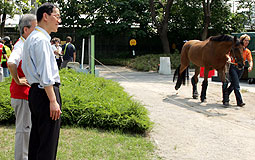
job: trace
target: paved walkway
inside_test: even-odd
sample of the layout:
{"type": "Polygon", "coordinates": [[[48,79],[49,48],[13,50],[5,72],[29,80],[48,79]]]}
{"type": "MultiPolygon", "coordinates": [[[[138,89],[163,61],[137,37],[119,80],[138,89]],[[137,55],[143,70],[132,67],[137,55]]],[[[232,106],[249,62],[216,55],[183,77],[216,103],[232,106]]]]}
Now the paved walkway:
{"type": "MultiPolygon", "coordinates": [[[[156,152],[162,159],[171,160],[253,160],[255,156],[255,103],[254,99],[255,95],[254,88],[255,85],[250,85],[246,83],[241,83],[242,95],[246,104],[244,108],[236,107],[234,93],[230,97],[230,108],[224,108],[222,104],[221,82],[209,82],[207,93],[207,103],[202,103],[197,99],[191,99],[191,85],[182,86],[177,93],[174,89],[175,83],[172,82],[172,75],[163,75],[153,72],[138,72],[122,67],[108,67],[108,69],[98,66],[99,76],[119,82],[130,95],[135,99],[139,100],[148,109],[150,119],[155,123],[153,129],[148,135],[157,147],[156,152]]],[[[199,82],[198,89],[200,92],[202,79],[199,82]]]]}

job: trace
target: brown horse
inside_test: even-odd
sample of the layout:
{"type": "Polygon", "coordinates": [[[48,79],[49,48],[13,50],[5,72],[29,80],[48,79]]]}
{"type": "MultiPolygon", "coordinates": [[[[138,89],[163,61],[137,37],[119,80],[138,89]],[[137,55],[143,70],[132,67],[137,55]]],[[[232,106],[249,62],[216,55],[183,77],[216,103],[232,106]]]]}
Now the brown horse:
{"type": "Polygon", "coordinates": [[[195,74],[192,78],[191,81],[193,88],[193,97],[195,100],[198,96],[197,87],[198,80],[198,76],[200,72],[200,67],[204,67],[204,81],[202,82],[201,101],[203,103],[206,98],[206,92],[208,84],[208,74],[209,70],[215,69],[217,70],[221,80],[223,83],[222,90],[223,88],[223,100],[224,98],[224,94],[228,94],[226,91],[227,86],[226,75],[225,76],[226,71],[225,67],[228,59],[227,56],[230,53],[232,57],[234,57],[239,67],[243,67],[243,59],[242,57],[243,47],[238,38],[226,35],[222,35],[220,36],[213,36],[203,41],[195,40],[191,40],[185,43],[182,48],[181,55],[181,64],[176,70],[174,74],[174,80],[176,75],[178,74],[178,79],[175,88],[177,90],[179,89],[182,83],[185,84],[185,75],[188,71],[187,70],[191,61],[195,66],[195,74]]]}

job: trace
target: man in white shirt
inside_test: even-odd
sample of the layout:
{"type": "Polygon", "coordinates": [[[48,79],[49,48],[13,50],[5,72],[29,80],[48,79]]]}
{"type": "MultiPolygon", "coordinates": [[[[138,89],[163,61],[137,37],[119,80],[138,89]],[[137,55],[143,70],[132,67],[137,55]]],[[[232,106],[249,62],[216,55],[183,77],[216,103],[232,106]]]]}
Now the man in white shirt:
{"type": "Polygon", "coordinates": [[[28,99],[29,103],[29,107],[31,112],[32,126],[30,137],[28,158],[32,160],[55,160],[56,158],[59,135],[60,127],[61,101],[61,97],[59,92],[60,78],[57,65],[50,41],[51,38],[49,34],[52,32],[57,32],[59,23],[61,23],[60,12],[56,6],[50,3],[45,3],[39,7],[36,13],[38,25],[35,29],[29,36],[25,42],[23,50],[22,67],[28,82],[31,86],[28,99]]]}
{"type": "Polygon", "coordinates": [[[54,52],[57,63],[59,69],[59,71],[61,66],[62,60],[62,56],[61,58],[62,54],[61,51],[62,53],[62,47],[60,45],[60,39],[56,37],[54,37],[51,41],[52,48],[54,52]]]}
{"type": "Polygon", "coordinates": [[[22,63],[21,59],[23,47],[25,40],[34,29],[37,24],[36,16],[31,14],[26,14],[20,19],[19,24],[19,28],[21,36],[16,43],[8,60],[8,67],[10,72],[12,76],[12,81],[10,86],[11,100],[11,106],[14,108],[16,120],[16,124],[15,145],[15,160],[28,160],[28,152],[29,138],[31,127],[31,115],[28,103],[28,95],[30,87],[27,81],[21,68],[22,63]]]}

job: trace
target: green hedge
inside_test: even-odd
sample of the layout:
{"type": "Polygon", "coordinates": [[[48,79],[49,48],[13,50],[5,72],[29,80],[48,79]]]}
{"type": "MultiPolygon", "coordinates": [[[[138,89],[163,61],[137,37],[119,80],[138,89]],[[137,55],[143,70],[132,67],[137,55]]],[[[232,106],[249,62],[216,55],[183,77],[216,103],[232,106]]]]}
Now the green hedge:
{"type": "MultiPolygon", "coordinates": [[[[130,132],[143,133],[151,128],[152,124],[149,119],[147,110],[138,102],[132,99],[117,82],[93,76],[88,74],[78,73],[70,69],[62,69],[60,73],[61,79],[61,85],[60,89],[62,100],[62,125],[70,125],[100,128],[110,130],[116,129],[130,132]]],[[[0,123],[14,123],[14,115],[13,110],[10,106],[9,82],[7,81],[1,83],[1,90],[5,93],[3,98],[0,98],[0,123]]]]}
{"type": "Polygon", "coordinates": [[[0,82],[0,92],[1,90],[0,99],[0,124],[14,124],[15,122],[15,117],[13,108],[11,107],[10,90],[9,90],[11,82],[11,78],[5,78],[5,80],[4,82],[0,82]]]}
{"type": "Polygon", "coordinates": [[[150,54],[139,56],[135,57],[137,58],[131,59],[128,63],[128,67],[133,68],[140,71],[157,71],[160,63],[160,57],[170,57],[171,64],[171,68],[174,69],[176,69],[180,64],[180,55],[179,53],[175,53],[173,54],[150,54]]]}
{"type": "MultiPolygon", "coordinates": [[[[180,64],[180,53],[176,50],[177,51],[173,54],[150,54],[139,56],[138,56],[135,58],[127,60],[127,62],[126,63],[128,67],[135,69],[139,71],[158,71],[160,62],[160,57],[170,57],[171,65],[171,69],[176,69],[180,64]]],[[[194,66],[191,62],[189,68],[194,68],[194,66]]]]}

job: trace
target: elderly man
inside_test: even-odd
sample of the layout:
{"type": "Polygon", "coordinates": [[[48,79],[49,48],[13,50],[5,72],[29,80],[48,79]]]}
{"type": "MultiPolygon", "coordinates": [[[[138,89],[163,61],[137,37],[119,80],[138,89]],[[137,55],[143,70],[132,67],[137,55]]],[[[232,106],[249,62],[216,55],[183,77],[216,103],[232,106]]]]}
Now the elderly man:
{"type": "Polygon", "coordinates": [[[12,81],[10,86],[11,100],[11,104],[14,109],[16,118],[16,123],[15,146],[15,160],[23,160],[28,159],[28,152],[29,138],[31,127],[31,115],[28,103],[28,95],[30,87],[21,68],[22,61],[21,59],[22,55],[23,47],[25,40],[34,29],[37,24],[36,16],[31,14],[26,14],[20,19],[19,23],[19,27],[21,36],[16,43],[12,52],[8,60],[8,67],[10,72],[12,76],[12,81]]]}

